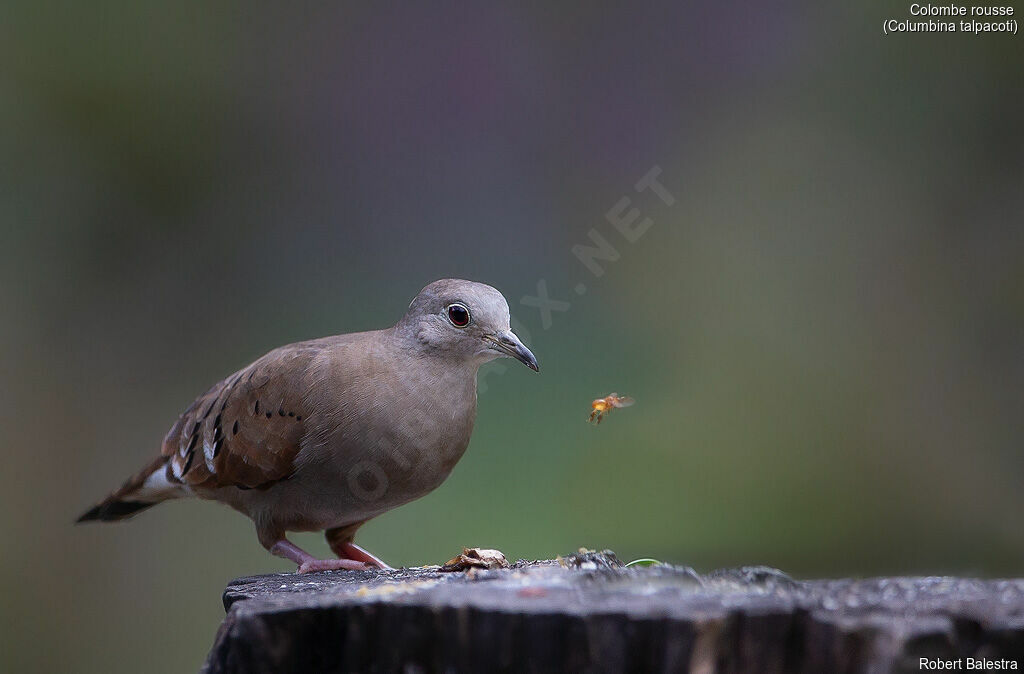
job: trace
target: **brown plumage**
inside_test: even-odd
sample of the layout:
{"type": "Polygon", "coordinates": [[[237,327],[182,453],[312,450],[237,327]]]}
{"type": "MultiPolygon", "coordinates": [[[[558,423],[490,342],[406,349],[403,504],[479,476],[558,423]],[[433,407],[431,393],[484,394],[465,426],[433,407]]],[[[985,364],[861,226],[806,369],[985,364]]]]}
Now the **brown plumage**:
{"type": "Polygon", "coordinates": [[[430,284],[414,299],[402,321],[387,330],[335,336],[280,347],[218,383],[193,402],[166,434],[160,455],[106,499],[80,517],[78,521],[123,519],[164,500],[192,495],[225,503],[253,518],[260,541],[275,554],[294,560],[302,571],[330,568],[358,568],[365,563],[384,564],[351,542],[356,529],[368,519],[429,492],[445,479],[468,445],[476,415],[476,370],[483,361],[510,355],[537,370],[535,358],[509,329],[508,305],[497,290],[482,284],[449,279],[430,284]],[[325,530],[338,560],[316,560],[286,540],[286,531],[325,530]]]}
{"type": "Polygon", "coordinates": [[[246,368],[218,383],[192,404],[171,429],[163,443],[162,454],[168,458],[167,473],[170,480],[180,479],[190,486],[207,488],[232,486],[244,489],[265,489],[290,476],[309,421],[309,413],[304,403],[301,390],[295,390],[296,379],[294,373],[305,371],[318,351],[316,341],[289,346],[273,351],[246,368]]]}

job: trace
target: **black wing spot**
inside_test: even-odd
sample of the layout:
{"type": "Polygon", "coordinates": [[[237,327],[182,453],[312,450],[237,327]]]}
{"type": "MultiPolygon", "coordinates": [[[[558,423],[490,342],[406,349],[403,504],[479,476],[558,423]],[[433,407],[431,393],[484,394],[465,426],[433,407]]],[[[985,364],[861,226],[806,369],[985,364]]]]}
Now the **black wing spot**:
{"type": "Polygon", "coordinates": [[[286,414],[284,410],[280,408],[278,412],[280,416],[284,417],[286,414]]]}
{"type": "Polygon", "coordinates": [[[257,415],[259,414],[259,401],[258,398],[255,402],[254,409],[254,414],[257,415]]]}
{"type": "Polygon", "coordinates": [[[268,419],[272,417],[272,413],[270,412],[266,412],[265,415],[268,419]]]}
{"type": "Polygon", "coordinates": [[[181,471],[182,477],[186,474],[190,468],[193,461],[195,455],[194,451],[189,451],[186,458],[186,461],[181,471]]]}
{"type": "Polygon", "coordinates": [[[200,420],[205,420],[209,414],[212,410],[217,400],[215,396],[210,402],[202,416],[200,420]]]}
{"type": "Polygon", "coordinates": [[[232,428],[232,435],[237,435],[239,428],[239,424],[238,420],[235,420],[235,421],[232,428]]]}

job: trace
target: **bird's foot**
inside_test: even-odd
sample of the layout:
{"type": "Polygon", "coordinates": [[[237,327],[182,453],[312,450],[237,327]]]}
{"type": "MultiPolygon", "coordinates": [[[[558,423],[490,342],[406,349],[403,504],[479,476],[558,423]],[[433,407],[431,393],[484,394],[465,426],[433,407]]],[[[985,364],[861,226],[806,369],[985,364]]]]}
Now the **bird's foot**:
{"type": "Polygon", "coordinates": [[[314,557],[286,539],[281,539],[270,547],[270,552],[276,556],[287,558],[298,565],[297,573],[307,573],[328,570],[366,570],[374,567],[363,561],[345,558],[320,560],[314,557]]]}
{"type": "Polygon", "coordinates": [[[363,562],[349,559],[311,559],[298,565],[298,573],[308,573],[329,570],[366,570],[375,568],[363,562]]]}

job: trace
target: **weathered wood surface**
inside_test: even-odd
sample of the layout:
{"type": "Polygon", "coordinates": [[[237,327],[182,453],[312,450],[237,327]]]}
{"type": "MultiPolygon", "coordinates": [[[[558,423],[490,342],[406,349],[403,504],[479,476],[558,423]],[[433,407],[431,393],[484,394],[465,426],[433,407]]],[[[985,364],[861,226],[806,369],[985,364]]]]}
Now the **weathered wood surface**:
{"type": "Polygon", "coordinates": [[[282,574],[241,578],[228,585],[223,598],[228,613],[202,671],[212,674],[243,672],[679,672],[862,672],[921,671],[919,658],[963,659],[959,668],[967,670],[967,658],[1005,659],[1004,667],[1024,667],[1024,580],[984,580],[932,577],[798,582],[765,566],[721,571],[702,576],[687,568],[663,566],[624,569],[612,553],[589,553],[559,561],[519,562],[510,569],[446,573],[435,567],[383,571],[282,574]]]}

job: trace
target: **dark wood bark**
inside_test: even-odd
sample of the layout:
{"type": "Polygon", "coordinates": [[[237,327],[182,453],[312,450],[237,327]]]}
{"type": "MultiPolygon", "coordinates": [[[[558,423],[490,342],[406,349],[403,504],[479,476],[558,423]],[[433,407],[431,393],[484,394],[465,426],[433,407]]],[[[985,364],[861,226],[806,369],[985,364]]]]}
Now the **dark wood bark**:
{"type": "Polygon", "coordinates": [[[886,578],[797,582],[773,568],[751,567],[699,575],[689,568],[664,566],[624,569],[611,552],[575,555],[559,561],[520,562],[507,569],[446,573],[435,567],[383,571],[280,574],[233,580],[222,597],[227,613],[203,670],[209,674],[278,672],[678,672],[860,672],[921,671],[919,658],[962,659],[960,669],[968,670],[967,658],[1001,660],[1005,669],[1024,667],[1024,580],[985,580],[950,578],[886,578]]]}

